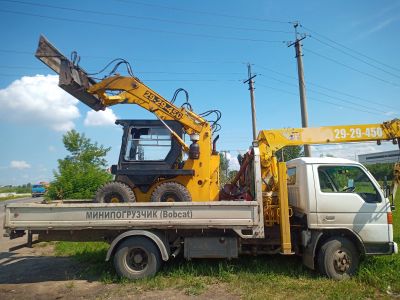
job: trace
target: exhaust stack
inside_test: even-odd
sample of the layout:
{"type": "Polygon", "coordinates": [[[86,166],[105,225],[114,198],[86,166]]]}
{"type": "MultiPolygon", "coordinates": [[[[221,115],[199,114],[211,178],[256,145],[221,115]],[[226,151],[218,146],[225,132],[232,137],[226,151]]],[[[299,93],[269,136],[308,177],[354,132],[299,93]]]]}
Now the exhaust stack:
{"type": "Polygon", "coordinates": [[[95,80],[88,76],[87,72],[80,67],[69,60],[42,35],[41,34],[38,46],[35,56],[55,72],[59,75],[59,86],[67,92],[96,111],[103,110],[106,108],[102,103],[100,99],[95,95],[88,93],[87,90],[90,86],[96,83],[95,80]]]}

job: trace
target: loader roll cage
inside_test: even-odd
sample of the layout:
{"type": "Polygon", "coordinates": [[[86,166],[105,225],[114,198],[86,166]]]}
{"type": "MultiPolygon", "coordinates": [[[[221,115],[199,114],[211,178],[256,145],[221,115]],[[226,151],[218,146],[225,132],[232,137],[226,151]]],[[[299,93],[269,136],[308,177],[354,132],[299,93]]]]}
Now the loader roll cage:
{"type": "MultiPolygon", "coordinates": [[[[133,184],[139,188],[145,193],[154,182],[161,178],[165,178],[169,179],[179,175],[190,176],[194,176],[194,170],[186,170],[182,169],[182,148],[175,138],[170,139],[170,144],[168,154],[161,160],[146,160],[144,156],[143,159],[138,159],[138,153],[136,153],[136,159],[126,159],[132,156],[130,152],[132,148],[134,139],[132,135],[132,131],[139,127],[142,132],[153,130],[166,130],[163,123],[158,120],[117,120],[115,124],[123,126],[123,134],[119,158],[118,165],[113,165],[111,170],[114,175],[127,176],[133,184]]],[[[176,134],[182,138],[183,134],[182,125],[175,121],[166,121],[166,123],[176,134]]],[[[140,140],[140,132],[136,137],[140,140]]],[[[139,143],[136,147],[141,147],[139,143]]]]}

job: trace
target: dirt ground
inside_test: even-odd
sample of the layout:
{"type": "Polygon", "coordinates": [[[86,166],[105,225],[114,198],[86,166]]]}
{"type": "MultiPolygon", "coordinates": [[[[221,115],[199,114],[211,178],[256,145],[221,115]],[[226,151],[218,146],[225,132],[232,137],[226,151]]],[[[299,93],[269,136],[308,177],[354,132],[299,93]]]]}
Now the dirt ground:
{"type": "Polygon", "coordinates": [[[87,278],[81,276],[81,269],[78,263],[74,259],[66,257],[59,257],[53,256],[53,248],[51,245],[41,246],[39,245],[33,248],[25,248],[12,252],[0,252],[0,297],[2,300],[11,299],[225,299],[229,296],[230,299],[239,299],[238,295],[230,295],[225,286],[221,284],[211,285],[201,294],[196,296],[190,295],[186,295],[184,291],[178,290],[171,288],[163,290],[133,291],[131,286],[122,284],[106,284],[99,281],[95,278],[87,278]]]}
{"type": "MultiPolygon", "coordinates": [[[[31,248],[23,248],[10,252],[9,248],[22,244],[26,241],[24,237],[11,241],[3,236],[4,202],[0,206],[0,299],[4,300],[9,299],[176,299],[225,299],[229,297],[232,300],[240,298],[236,295],[230,294],[225,286],[221,284],[211,285],[201,294],[196,296],[186,295],[184,291],[171,288],[160,290],[132,290],[132,286],[121,284],[106,284],[101,282],[96,278],[90,278],[83,274],[82,267],[74,258],[54,256],[53,246],[49,244],[38,244],[31,248]]],[[[33,199],[18,200],[29,203],[33,199]]]]}

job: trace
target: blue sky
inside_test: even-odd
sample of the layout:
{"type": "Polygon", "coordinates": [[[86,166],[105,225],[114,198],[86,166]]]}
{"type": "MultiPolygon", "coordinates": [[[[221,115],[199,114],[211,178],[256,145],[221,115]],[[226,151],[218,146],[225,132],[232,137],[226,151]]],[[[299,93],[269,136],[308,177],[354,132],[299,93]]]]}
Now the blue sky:
{"type": "MultiPolygon", "coordinates": [[[[111,165],[117,161],[122,130],[111,122],[116,118],[154,118],[137,106],[114,107],[104,115],[97,115],[59,89],[53,73],[34,57],[39,35],[43,34],[67,56],[75,49],[81,56],[80,65],[90,72],[97,72],[112,59],[122,57],[131,62],[135,75],[164,97],[170,99],[176,89],[182,87],[189,91],[191,103],[197,113],[210,109],[220,109],[222,113],[219,150],[231,150],[232,156],[251,145],[251,125],[249,93],[243,82],[247,75],[246,63],[250,62],[256,74],[256,87],[257,129],[299,127],[301,123],[294,49],[285,45],[295,37],[291,21],[298,21],[304,26],[299,30],[310,35],[304,41],[304,63],[310,126],[342,124],[377,123],[399,116],[400,63],[399,58],[400,1],[371,1],[210,1],[156,0],[64,1],[0,0],[2,39],[0,50],[0,132],[2,144],[0,151],[0,185],[51,180],[58,159],[66,155],[61,140],[66,129],[74,128],[99,143],[113,148],[107,158],[111,165]]],[[[314,155],[331,154],[340,157],[354,158],[356,154],[397,148],[387,143],[379,148],[372,144],[357,144],[348,146],[338,145],[314,147],[314,155]]]]}

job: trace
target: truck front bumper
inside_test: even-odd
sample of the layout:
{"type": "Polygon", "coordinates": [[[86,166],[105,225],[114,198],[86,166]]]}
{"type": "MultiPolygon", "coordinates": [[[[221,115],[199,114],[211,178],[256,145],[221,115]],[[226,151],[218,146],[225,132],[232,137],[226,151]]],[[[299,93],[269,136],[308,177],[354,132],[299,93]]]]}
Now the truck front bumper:
{"type": "Polygon", "coordinates": [[[384,255],[397,254],[398,252],[398,244],[395,242],[388,242],[386,243],[368,243],[364,244],[366,252],[365,254],[368,255],[384,255]]]}

